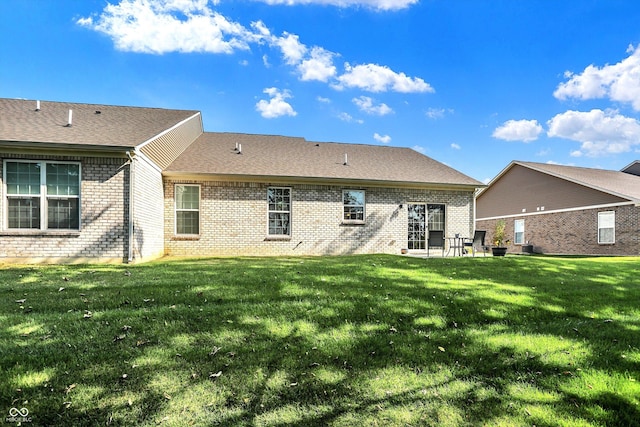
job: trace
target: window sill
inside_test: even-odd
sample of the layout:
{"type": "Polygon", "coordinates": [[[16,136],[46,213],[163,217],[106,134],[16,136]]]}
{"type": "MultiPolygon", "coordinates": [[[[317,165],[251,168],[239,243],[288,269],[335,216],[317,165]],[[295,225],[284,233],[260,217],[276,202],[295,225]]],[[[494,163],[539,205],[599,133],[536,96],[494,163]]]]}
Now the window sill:
{"type": "Polygon", "coordinates": [[[24,229],[22,230],[6,230],[0,231],[0,236],[23,237],[78,237],[82,233],[78,230],[46,230],[24,229]]]}
{"type": "Polygon", "coordinates": [[[174,241],[196,241],[200,240],[200,235],[174,235],[171,240],[174,241]]]}
{"type": "Polygon", "coordinates": [[[343,220],[341,223],[342,226],[361,226],[366,225],[366,222],[362,220],[343,220]]]}
{"type": "Polygon", "coordinates": [[[273,235],[275,236],[269,236],[265,237],[264,241],[289,241],[291,240],[291,236],[279,236],[273,235]]]}

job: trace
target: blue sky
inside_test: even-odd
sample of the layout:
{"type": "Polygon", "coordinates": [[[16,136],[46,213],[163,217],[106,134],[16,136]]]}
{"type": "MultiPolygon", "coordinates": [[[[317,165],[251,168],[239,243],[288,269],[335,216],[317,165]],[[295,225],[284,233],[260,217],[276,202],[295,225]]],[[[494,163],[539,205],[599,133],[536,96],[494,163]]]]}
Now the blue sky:
{"type": "Polygon", "coordinates": [[[298,136],[311,140],[410,147],[486,183],[515,159],[618,170],[640,157],[640,2],[633,0],[247,0],[237,1],[215,0],[1,0],[0,5],[0,97],[202,110],[205,130],[298,136]]]}

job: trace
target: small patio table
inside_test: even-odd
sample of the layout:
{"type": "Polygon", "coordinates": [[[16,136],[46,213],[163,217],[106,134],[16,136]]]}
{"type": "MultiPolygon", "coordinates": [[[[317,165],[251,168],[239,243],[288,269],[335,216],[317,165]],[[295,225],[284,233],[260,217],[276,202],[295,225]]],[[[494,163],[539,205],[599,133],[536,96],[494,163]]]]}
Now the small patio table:
{"type": "Polygon", "coordinates": [[[449,248],[447,252],[448,257],[453,250],[453,256],[460,256],[464,255],[464,243],[467,238],[457,235],[453,237],[447,237],[449,244],[449,248]]]}

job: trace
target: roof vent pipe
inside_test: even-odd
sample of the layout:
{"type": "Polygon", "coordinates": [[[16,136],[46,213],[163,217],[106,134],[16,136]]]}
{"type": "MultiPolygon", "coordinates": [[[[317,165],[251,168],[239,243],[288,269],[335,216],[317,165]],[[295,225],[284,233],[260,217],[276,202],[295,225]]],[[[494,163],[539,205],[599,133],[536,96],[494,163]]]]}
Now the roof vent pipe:
{"type": "Polygon", "coordinates": [[[66,127],[70,127],[72,126],[72,122],[73,114],[72,110],[70,108],[68,118],[68,122],[66,126],[66,127]]]}
{"type": "Polygon", "coordinates": [[[242,145],[240,144],[238,144],[237,152],[238,154],[242,154],[242,145]]]}
{"type": "Polygon", "coordinates": [[[35,111],[40,111],[40,100],[37,100],[36,103],[36,107],[35,111]]]}
{"type": "Polygon", "coordinates": [[[235,143],[235,147],[234,151],[239,151],[239,143],[237,142],[235,143]]]}
{"type": "Polygon", "coordinates": [[[346,152],[344,155],[344,161],[343,165],[348,165],[348,156],[346,152]]]}

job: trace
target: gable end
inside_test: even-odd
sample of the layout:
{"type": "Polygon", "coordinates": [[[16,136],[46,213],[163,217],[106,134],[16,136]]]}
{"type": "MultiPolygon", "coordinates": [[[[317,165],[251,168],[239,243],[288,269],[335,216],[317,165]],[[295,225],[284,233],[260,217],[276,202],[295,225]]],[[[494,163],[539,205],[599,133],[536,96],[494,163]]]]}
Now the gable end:
{"type": "Polygon", "coordinates": [[[487,218],[545,211],[567,209],[589,206],[622,203],[629,202],[629,200],[522,166],[523,165],[515,164],[478,196],[476,205],[477,209],[477,218],[487,218]]]}

